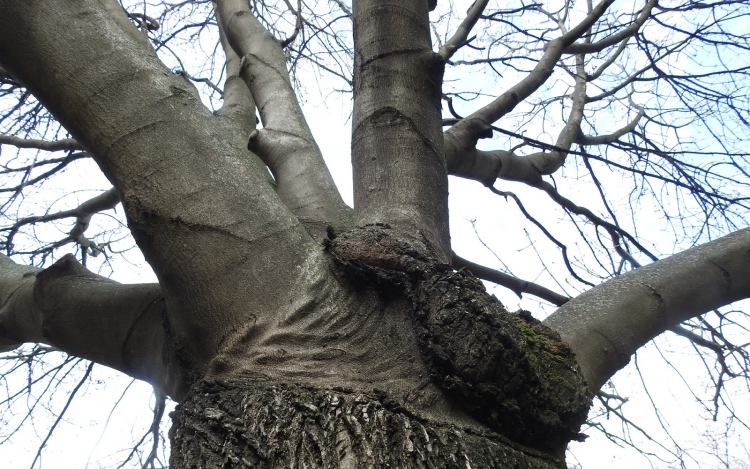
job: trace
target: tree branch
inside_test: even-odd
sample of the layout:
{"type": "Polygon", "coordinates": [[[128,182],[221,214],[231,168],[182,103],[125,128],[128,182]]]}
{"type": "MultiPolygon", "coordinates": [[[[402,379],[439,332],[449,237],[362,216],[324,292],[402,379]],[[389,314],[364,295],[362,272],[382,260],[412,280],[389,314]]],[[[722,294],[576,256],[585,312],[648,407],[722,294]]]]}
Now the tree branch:
{"type": "Polygon", "coordinates": [[[479,278],[492,282],[510,289],[520,297],[524,293],[538,297],[559,307],[571,299],[567,296],[561,295],[538,284],[518,278],[508,274],[469,261],[453,253],[453,260],[452,264],[455,269],[467,269],[474,275],[479,278]]]}
{"type": "Polygon", "coordinates": [[[603,145],[609,144],[617,141],[625,135],[633,131],[645,113],[644,108],[631,102],[638,110],[638,113],[632,121],[625,126],[610,134],[595,136],[589,136],[581,135],[579,138],[577,143],[584,146],[603,145]]]}
{"type": "Polygon", "coordinates": [[[13,247],[12,242],[14,237],[21,227],[26,225],[57,220],[67,218],[75,217],[76,221],[68,236],[65,241],[69,240],[77,242],[85,248],[91,248],[93,254],[96,255],[99,249],[97,245],[91,241],[85,238],[84,234],[93,215],[105,210],[112,209],[121,201],[116,189],[112,188],[72,209],[45,215],[25,218],[18,221],[9,229],[9,233],[6,242],[6,250],[9,256],[13,247]]]}
{"type": "Polygon", "coordinates": [[[12,0],[0,0],[0,60],[91,154],[121,196],[132,234],[159,279],[168,306],[168,317],[175,339],[198,373],[204,372],[229,334],[246,321],[249,303],[264,320],[280,311],[278,289],[292,289],[299,276],[299,268],[316,252],[314,242],[268,183],[266,165],[246,151],[247,129],[209,112],[182,77],[174,74],[126,32],[96,0],[57,0],[41,3],[12,0]],[[185,289],[183,285],[200,283],[201,288],[185,289]]]}
{"type": "Polygon", "coordinates": [[[29,148],[52,152],[59,151],[78,151],[83,149],[76,140],[71,138],[54,141],[50,141],[18,138],[13,136],[0,134],[0,145],[5,144],[14,146],[18,148],[29,148]]]}
{"type": "MultiPolygon", "coordinates": [[[[254,131],[257,125],[256,118],[256,109],[252,94],[248,87],[240,75],[241,67],[241,60],[230,44],[226,36],[225,29],[221,23],[221,18],[216,14],[221,45],[225,55],[226,78],[222,95],[223,101],[222,107],[216,113],[220,116],[228,116],[237,120],[247,129],[248,135],[254,131]]],[[[215,2],[214,9],[216,9],[215,2]]]]}
{"type": "Polygon", "coordinates": [[[354,110],[352,121],[352,152],[354,187],[355,220],[358,225],[386,223],[403,232],[426,240],[435,256],[448,262],[451,254],[448,227],[447,182],[441,125],[441,90],[444,64],[442,58],[432,51],[427,4],[422,0],[360,0],[354,2],[355,71],[354,110]]]}
{"type": "Polygon", "coordinates": [[[479,20],[490,0],[475,0],[467,12],[467,16],[461,23],[452,37],[440,48],[439,53],[443,60],[447,62],[455,53],[458,49],[466,44],[469,34],[479,20]]]}
{"type": "Polygon", "coordinates": [[[26,342],[45,343],[73,355],[100,363],[152,384],[171,396],[178,398],[187,390],[173,354],[173,344],[168,342],[165,319],[165,304],[159,286],[155,284],[122,285],[92,273],[78,263],[72,255],[67,255],[45,270],[17,265],[7,257],[0,255],[0,350],[9,351],[26,342]]]}
{"type": "Polygon", "coordinates": [[[302,219],[318,223],[323,229],[316,231],[316,237],[324,237],[326,222],[342,228],[350,225],[350,211],[341,198],[305,119],[290,81],[286,66],[286,60],[280,44],[262,25],[251,12],[247,3],[240,0],[218,0],[216,4],[216,13],[229,43],[241,59],[240,73],[251,92],[263,123],[263,129],[254,131],[250,134],[248,148],[259,156],[270,168],[276,180],[279,197],[293,213],[302,219]]]}
{"type": "Polygon", "coordinates": [[[545,320],[546,324],[557,330],[574,351],[591,391],[596,391],[618,370],[625,366],[634,352],[651,339],[685,320],[730,303],[750,296],[750,229],[743,229],[726,236],[616,277],[571,300],[545,320]]]}
{"type": "Polygon", "coordinates": [[[617,32],[599,41],[595,42],[574,43],[565,48],[563,54],[585,54],[599,52],[610,46],[614,45],[631,37],[636,34],[650,16],[651,12],[658,2],[658,0],[649,0],[638,17],[633,23],[617,32]]]}
{"type": "Polygon", "coordinates": [[[516,84],[489,104],[463,119],[446,132],[446,146],[457,144],[461,147],[475,146],[478,139],[491,136],[490,125],[514,109],[516,105],[526,99],[548,80],[566,48],[585,33],[607,10],[614,0],[602,0],[579,24],[546,45],[544,54],[532,71],[516,84]],[[455,139],[449,139],[448,134],[453,135],[455,139]]]}

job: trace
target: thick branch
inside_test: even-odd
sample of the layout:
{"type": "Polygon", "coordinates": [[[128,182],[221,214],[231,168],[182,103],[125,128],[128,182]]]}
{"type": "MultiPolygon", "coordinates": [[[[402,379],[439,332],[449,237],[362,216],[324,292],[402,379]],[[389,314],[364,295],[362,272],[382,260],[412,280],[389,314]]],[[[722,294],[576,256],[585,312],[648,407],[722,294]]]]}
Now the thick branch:
{"type": "Polygon", "coordinates": [[[187,358],[194,361],[197,373],[204,370],[230,332],[237,329],[251,313],[263,319],[278,310],[280,288],[290,290],[299,275],[298,267],[307,261],[315,245],[296,219],[280,201],[267,179],[266,166],[245,149],[248,130],[230,120],[217,118],[195,96],[182,77],[171,72],[106,12],[97,0],[59,0],[44,2],[0,0],[0,60],[92,155],[122,197],[130,229],[160,281],[175,338],[187,358]]]}
{"type": "Polygon", "coordinates": [[[443,149],[440,100],[444,60],[432,51],[427,4],[426,0],[361,0],[354,2],[355,76],[352,152],[354,183],[355,218],[358,225],[387,223],[398,229],[427,240],[434,254],[446,261],[450,259],[447,201],[447,178],[443,149]]]}
{"type": "Polygon", "coordinates": [[[555,39],[547,44],[543,55],[532,71],[519,82],[486,106],[463,119],[446,132],[446,152],[450,145],[458,144],[464,147],[475,146],[477,139],[490,134],[490,125],[511,111],[520,103],[542,86],[552,74],[555,66],[567,47],[584,34],[607,10],[614,0],[602,0],[580,23],[561,36],[555,39]],[[452,135],[456,139],[449,139],[448,134],[452,135]]]}
{"type": "Polygon", "coordinates": [[[576,84],[571,98],[573,102],[567,122],[559,135],[555,145],[550,145],[551,151],[544,151],[524,156],[516,155],[512,152],[498,151],[482,151],[476,149],[476,140],[462,139],[451,129],[445,133],[447,167],[450,174],[480,181],[487,185],[492,185],[496,179],[501,179],[522,182],[532,185],[541,184],[542,176],[554,174],[564,163],[573,143],[580,139],[580,130],[586,98],[586,77],[584,69],[583,59],[580,55],[576,60],[576,84]]]}
{"type": "Polygon", "coordinates": [[[260,156],[271,170],[276,180],[279,196],[291,211],[300,218],[345,227],[350,225],[350,211],[341,198],[301,110],[286,68],[286,60],[280,43],[252,14],[246,1],[238,0],[218,0],[216,4],[216,12],[227,39],[238,56],[242,58],[240,73],[251,92],[263,123],[263,129],[254,131],[249,137],[248,148],[260,156]]]}
{"type": "Polygon", "coordinates": [[[225,56],[226,78],[222,95],[223,101],[222,107],[217,111],[217,115],[226,116],[239,120],[248,131],[248,134],[255,130],[257,126],[255,104],[252,94],[244,81],[240,76],[241,68],[241,60],[229,43],[225,33],[225,29],[221,23],[221,18],[217,16],[217,22],[219,22],[219,32],[220,40],[225,56]]]}
{"type": "Polygon", "coordinates": [[[564,340],[570,344],[591,390],[596,391],[618,370],[625,366],[634,352],[651,339],[683,321],[732,302],[750,297],[750,229],[744,229],[726,236],[616,277],[569,301],[544,322],[559,332],[564,340]]]}
{"type": "Polygon", "coordinates": [[[165,302],[158,285],[154,284],[123,285],[91,273],[77,262],[71,254],[66,256],[45,270],[19,265],[0,254],[0,350],[7,351],[28,342],[49,344],[72,355],[88,359],[149,382],[171,396],[179,399],[187,389],[175,362],[172,346],[167,340],[165,302]]]}

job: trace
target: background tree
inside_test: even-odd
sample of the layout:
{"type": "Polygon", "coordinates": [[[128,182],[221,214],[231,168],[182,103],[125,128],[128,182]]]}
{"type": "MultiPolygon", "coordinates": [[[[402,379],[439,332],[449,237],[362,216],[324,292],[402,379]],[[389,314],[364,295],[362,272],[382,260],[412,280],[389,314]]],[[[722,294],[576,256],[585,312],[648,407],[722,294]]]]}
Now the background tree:
{"type": "MultiPolygon", "coordinates": [[[[233,1],[121,6],[115,1],[19,2],[1,1],[0,53],[3,144],[40,151],[3,151],[5,249],[0,276],[0,340],[7,351],[23,343],[41,343],[143,379],[180,403],[172,431],[172,467],[260,467],[386,465],[400,466],[558,467],[568,442],[577,439],[592,396],[647,341],[669,329],[710,352],[716,358],[716,407],[727,379],[746,377],[747,352],[733,337],[745,327],[741,316],[716,309],[750,295],[750,233],[747,229],[747,118],[747,6],[745,2],[639,4],[587,3],[495,5],[478,0],[464,13],[448,3],[435,5],[423,0],[309,3],[233,1]],[[453,255],[449,234],[447,173],[476,181],[515,205],[534,230],[530,244],[548,241],[558,247],[567,275],[539,260],[563,294],[453,255]],[[352,131],[353,209],[344,203],[301,110],[294,86],[307,87],[311,71],[338,82],[325,88],[353,92],[352,131]],[[112,255],[129,243],[118,232],[86,234],[92,219],[122,203],[129,231],[159,280],[155,284],[122,285],[90,272],[71,256],[58,257],[58,249],[73,242],[84,266],[92,255],[112,255]],[[71,168],[82,167],[92,159],[115,187],[60,211],[35,205],[32,195],[71,168]],[[541,324],[528,313],[510,314],[486,293],[474,274],[561,307],[541,324]],[[644,207],[657,207],[681,247],[703,244],[669,257],[650,242],[644,207]],[[540,192],[571,221],[577,240],[526,205],[540,192]],[[61,220],[68,224],[64,236],[50,240],[41,227],[61,220]],[[624,218],[617,206],[626,179],[632,211],[624,218]],[[594,188],[597,202],[579,188],[582,183],[594,188]],[[581,190],[586,205],[569,195],[581,190]]],[[[614,393],[598,392],[604,411],[620,417],[614,393]]],[[[45,346],[17,354],[27,365],[52,350],[45,346]]]]}

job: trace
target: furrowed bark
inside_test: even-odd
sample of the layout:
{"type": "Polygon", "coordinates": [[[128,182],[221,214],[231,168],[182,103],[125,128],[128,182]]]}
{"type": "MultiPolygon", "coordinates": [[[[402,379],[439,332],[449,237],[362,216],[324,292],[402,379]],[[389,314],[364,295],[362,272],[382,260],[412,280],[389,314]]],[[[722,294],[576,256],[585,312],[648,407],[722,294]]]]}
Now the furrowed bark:
{"type": "Polygon", "coordinates": [[[685,320],[738,300],[750,297],[750,229],[744,229],[614,278],[569,301],[544,322],[560,333],[563,340],[569,343],[592,392],[596,391],[617,371],[626,365],[635,351],[656,336],[685,320]]]}
{"type": "Polygon", "coordinates": [[[78,263],[73,256],[67,255],[45,270],[16,264],[7,257],[0,255],[0,350],[7,351],[27,342],[46,343],[73,355],[94,361],[150,383],[175,399],[181,398],[187,390],[170,343],[164,298],[158,285],[154,284],[123,285],[92,273],[78,263]]]}
{"type": "Polygon", "coordinates": [[[322,224],[322,230],[317,230],[316,238],[324,237],[326,222],[342,229],[351,226],[351,211],[341,198],[305,119],[290,80],[283,51],[279,42],[252,14],[246,1],[238,0],[220,0],[215,3],[217,16],[229,43],[242,60],[240,73],[251,92],[258,108],[264,128],[253,132],[249,137],[248,148],[259,155],[272,171],[277,183],[279,196],[289,209],[304,222],[322,224]]]}
{"type": "Polygon", "coordinates": [[[444,61],[431,48],[427,0],[387,1],[362,0],[354,2],[355,78],[352,153],[354,179],[355,220],[358,225],[386,223],[405,232],[417,234],[428,242],[437,256],[444,261],[450,259],[447,201],[447,179],[442,140],[440,96],[444,61]]]}
{"type": "Polygon", "coordinates": [[[193,94],[181,76],[174,74],[116,22],[96,0],[23,1],[0,0],[0,64],[25,83],[31,91],[94,158],[121,195],[131,231],[159,279],[166,301],[175,338],[200,375],[230,332],[243,324],[249,313],[264,318],[278,309],[279,289],[290,288],[315,244],[293,215],[283,205],[266,179],[266,166],[246,149],[247,135],[244,127],[212,115],[193,94]]]}

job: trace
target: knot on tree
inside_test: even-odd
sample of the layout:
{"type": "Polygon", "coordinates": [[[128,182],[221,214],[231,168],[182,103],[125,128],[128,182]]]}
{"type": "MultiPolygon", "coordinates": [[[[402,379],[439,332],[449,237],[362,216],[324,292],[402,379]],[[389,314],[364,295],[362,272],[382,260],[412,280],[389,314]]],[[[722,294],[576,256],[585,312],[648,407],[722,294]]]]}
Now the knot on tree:
{"type": "Polygon", "coordinates": [[[347,232],[329,241],[328,249],[332,256],[343,268],[351,282],[363,288],[377,288],[382,295],[405,295],[413,305],[411,313],[422,356],[434,382],[470,414],[513,441],[551,453],[562,451],[570,440],[580,440],[586,437],[578,432],[591,404],[591,394],[569,347],[556,332],[535,319],[527,312],[509,313],[497,299],[487,293],[482,283],[465,271],[454,272],[451,266],[435,261],[429,254],[428,246],[412,236],[406,236],[384,225],[370,225],[347,232]]]}

